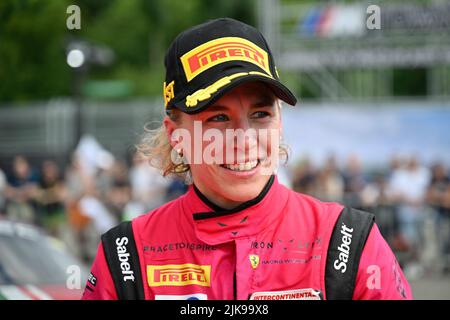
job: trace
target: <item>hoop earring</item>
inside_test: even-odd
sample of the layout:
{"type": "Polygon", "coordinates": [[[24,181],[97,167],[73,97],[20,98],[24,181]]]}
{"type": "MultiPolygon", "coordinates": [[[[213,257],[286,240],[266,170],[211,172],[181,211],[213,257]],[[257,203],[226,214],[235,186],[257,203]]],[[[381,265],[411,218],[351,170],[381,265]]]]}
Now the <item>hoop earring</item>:
{"type": "Polygon", "coordinates": [[[190,165],[185,163],[182,149],[179,149],[176,151],[178,156],[177,161],[177,163],[179,158],[180,163],[176,164],[173,169],[173,172],[178,174],[183,173],[184,173],[190,170],[190,165]]]}

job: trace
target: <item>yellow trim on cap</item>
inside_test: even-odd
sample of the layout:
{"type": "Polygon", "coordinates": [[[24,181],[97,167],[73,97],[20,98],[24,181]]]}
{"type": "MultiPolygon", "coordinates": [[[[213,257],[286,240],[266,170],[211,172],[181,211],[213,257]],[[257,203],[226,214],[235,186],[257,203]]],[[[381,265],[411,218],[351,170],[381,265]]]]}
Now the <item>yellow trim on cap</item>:
{"type": "Polygon", "coordinates": [[[165,105],[166,108],[168,104],[174,97],[174,81],[171,81],[167,86],[165,81],[163,85],[163,94],[165,105]]]}
{"type": "Polygon", "coordinates": [[[230,83],[233,79],[244,76],[253,75],[258,75],[273,79],[273,77],[261,72],[252,71],[250,72],[244,72],[238,73],[228,76],[223,77],[206,88],[197,90],[194,94],[186,96],[186,103],[185,103],[188,108],[197,106],[198,102],[206,100],[210,98],[216,92],[221,88],[230,83]]]}
{"type": "Polygon", "coordinates": [[[258,75],[273,79],[273,77],[267,74],[260,72],[254,71],[249,72],[250,75],[258,75]]]}

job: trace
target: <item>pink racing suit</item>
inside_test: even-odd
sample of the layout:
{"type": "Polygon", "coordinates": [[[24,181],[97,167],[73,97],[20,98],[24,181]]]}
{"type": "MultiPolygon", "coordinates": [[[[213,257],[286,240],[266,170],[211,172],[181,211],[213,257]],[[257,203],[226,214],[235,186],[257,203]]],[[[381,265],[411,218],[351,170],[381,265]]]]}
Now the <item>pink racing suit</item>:
{"type": "MultiPolygon", "coordinates": [[[[115,243],[122,273],[119,278],[125,281],[142,281],[144,299],[216,299],[227,300],[264,299],[268,300],[295,299],[327,299],[327,280],[326,270],[327,264],[338,277],[350,268],[349,256],[354,249],[351,245],[354,227],[344,224],[337,226],[338,218],[345,207],[336,203],[326,203],[288,189],[279,183],[274,175],[259,196],[232,210],[224,210],[211,203],[192,185],[183,196],[133,220],[131,224],[140,268],[139,277],[129,271],[127,247],[128,239],[116,238],[115,243]],[[327,263],[333,230],[337,230],[340,244],[336,248],[334,258],[327,263]]],[[[401,270],[394,255],[374,223],[368,230],[368,235],[361,244],[361,254],[354,268],[355,278],[350,297],[354,299],[412,299],[410,287],[401,270]]],[[[117,299],[118,295],[104,251],[104,245],[100,244],[82,299],[117,299]]]]}

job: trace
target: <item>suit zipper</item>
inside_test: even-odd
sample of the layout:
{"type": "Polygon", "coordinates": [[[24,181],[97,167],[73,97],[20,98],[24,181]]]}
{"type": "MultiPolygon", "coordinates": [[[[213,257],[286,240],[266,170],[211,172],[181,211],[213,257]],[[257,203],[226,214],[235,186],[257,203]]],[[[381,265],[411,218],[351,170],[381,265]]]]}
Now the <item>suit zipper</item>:
{"type": "Polygon", "coordinates": [[[237,300],[237,245],[235,241],[234,242],[235,263],[235,267],[233,275],[233,300],[237,300]]]}
{"type": "Polygon", "coordinates": [[[237,300],[237,288],[236,273],[236,269],[233,276],[233,292],[234,300],[237,300]]]}

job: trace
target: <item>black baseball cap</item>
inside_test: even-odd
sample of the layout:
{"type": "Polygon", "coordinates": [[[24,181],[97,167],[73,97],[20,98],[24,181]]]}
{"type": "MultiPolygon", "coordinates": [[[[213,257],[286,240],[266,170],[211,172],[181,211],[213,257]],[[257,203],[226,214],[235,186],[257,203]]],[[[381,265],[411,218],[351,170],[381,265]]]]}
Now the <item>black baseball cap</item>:
{"type": "Polygon", "coordinates": [[[298,101],[288,88],[281,83],[277,71],[272,54],[262,34],[255,28],[242,22],[229,18],[219,18],[193,27],[179,34],[171,44],[165,56],[166,77],[163,87],[163,93],[166,110],[176,108],[186,113],[192,114],[202,111],[217,100],[228,91],[240,84],[250,81],[261,81],[267,84],[276,96],[292,106],[298,101]]]}

